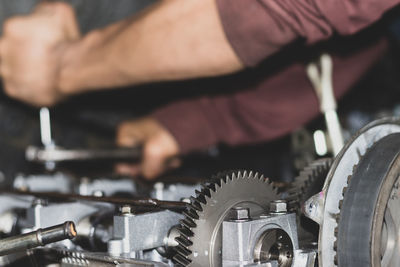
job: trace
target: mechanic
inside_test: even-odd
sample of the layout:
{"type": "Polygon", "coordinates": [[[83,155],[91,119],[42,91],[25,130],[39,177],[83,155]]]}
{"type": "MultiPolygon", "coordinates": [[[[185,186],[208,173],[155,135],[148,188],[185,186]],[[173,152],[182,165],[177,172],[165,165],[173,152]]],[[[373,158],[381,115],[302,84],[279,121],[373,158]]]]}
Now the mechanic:
{"type": "MultiPolygon", "coordinates": [[[[35,106],[51,106],[73,95],[89,91],[151,82],[181,80],[219,76],[239,72],[246,68],[255,68],[261,64],[273,64],[269,60],[274,57],[282,58],[294,49],[292,45],[310,47],[336,35],[347,36],[355,34],[380,19],[384,13],[398,4],[400,0],[315,0],[311,1],[291,0],[166,0],[158,2],[137,15],[81,36],[73,8],[62,2],[42,3],[29,15],[13,17],[4,23],[3,34],[0,40],[0,72],[6,93],[10,96],[35,106]]],[[[252,87],[226,95],[208,96],[180,101],[159,109],[148,117],[139,120],[122,123],[117,131],[117,143],[122,146],[131,146],[144,142],[144,160],[140,166],[120,165],[118,171],[134,175],[141,174],[150,179],[156,177],[166,170],[179,165],[179,160],[168,160],[178,155],[205,148],[213,144],[224,143],[231,145],[247,144],[270,140],[290,132],[318,115],[318,102],[310,83],[306,77],[304,61],[289,58],[289,64],[283,64],[253,83],[252,87]]],[[[334,55],[334,81],[336,97],[342,96],[369,68],[385,52],[386,40],[375,39],[349,55],[334,55]]]]}

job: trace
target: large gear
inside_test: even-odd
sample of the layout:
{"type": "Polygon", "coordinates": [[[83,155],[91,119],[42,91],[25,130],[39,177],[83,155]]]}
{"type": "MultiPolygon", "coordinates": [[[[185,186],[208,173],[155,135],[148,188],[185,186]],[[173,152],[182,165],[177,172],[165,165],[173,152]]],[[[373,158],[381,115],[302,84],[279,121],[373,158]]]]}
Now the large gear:
{"type": "Polygon", "coordinates": [[[176,240],[179,244],[177,248],[177,255],[173,258],[177,264],[182,266],[215,267],[221,266],[222,262],[221,251],[221,225],[230,210],[235,207],[239,207],[250,208],[250,216],[258,215],[269,210],[269,203],[274,200],[279,199],[276,189],[272,186],[270,180],[256,173],[243,171],[236,171],[218,175],[214,181],[203,186],[201,190],[196,192],[196,197],[192,197],[191,201],[185,214],[185,219],[181,220],[180,235],[176,240]]]}
{"type": "Polygon", "coordinates": [[[335,231],[337,228],[337,218],[340,213],[340,204],[343,199],[343,191],[347,187],[348,177],[352,175],[354,166],[358,164],[368,149],[380,140],[391,134],[400,132],[400,120],[395,118],[389,118],[376,121],[361,129],[357,135],[351,139],[338,155],[334,161],[327,177],[323,190],[319,195],[324,197],[323,208],[322,212],[319,216],[322,220],[320,225],[318,246],[319,256],[319,263],[321,267],[330,267],[334,265],[336,256],[336,240],[335,231]]]}
{"type": "Polygon", "coordinates": [[[400,222],[400,199],[398,190],[400,179],[400,132],[386,136],[371,147],[361,159],[358,165],[354,167],[354,172],[349,178],[348,184],[343,193],[343,199],[340,203],[340,213],[337,220],[338,226],[335,232],[337,239],[337,256],[335,264],[339,266],[380,266],[384,267],[399,266],[400,262],[400,256],[398,252],[400,244],[399,236],[400,222]]]}

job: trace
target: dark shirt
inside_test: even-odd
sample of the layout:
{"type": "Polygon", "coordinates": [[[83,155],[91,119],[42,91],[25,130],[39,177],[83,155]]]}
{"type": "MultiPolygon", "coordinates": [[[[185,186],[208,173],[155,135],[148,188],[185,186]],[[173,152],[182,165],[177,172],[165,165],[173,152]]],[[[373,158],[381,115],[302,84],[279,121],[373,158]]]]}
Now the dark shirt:
{"type": "MultiPolygon", "coordinates": [[[[295,60],[287,64],[251,87],[231,94],[215,96],[207,96],[173,103],[156,111],[153,115],[176,137],[183,153],[205,148],[216,143],[225,143],[231,145],[248,144],[271,140],[294,130],[319,115],[319,107],[316,95],[306,75],[304,61],[295,60]]],[[[235,0],[217,0],[221,21],[228,40],[243,63],[248,67],[255,67],[279,51],[282,57],[290,48],[286,46],[296,41],[304,43],[299,45],[312,46],[336,35],[350,35],[356,33],[378,20],[387,11],[400,2],[399,0],[235,0]]],[[[377,40],[361,46],[350,54],[332,52],[334,63],[334,81],[335,95],[338,99],[357,81],[384,52],[386,45],[385,41],[377,40]]]]}

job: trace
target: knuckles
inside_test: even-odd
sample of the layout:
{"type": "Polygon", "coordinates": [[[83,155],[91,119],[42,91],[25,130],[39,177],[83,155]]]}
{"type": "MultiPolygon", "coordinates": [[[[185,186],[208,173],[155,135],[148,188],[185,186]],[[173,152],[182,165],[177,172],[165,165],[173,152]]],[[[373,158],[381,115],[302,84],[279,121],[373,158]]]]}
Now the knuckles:
{"type": "Polygon", "coordinates": [[[4,22],[3,27],[3,33],[6,37],[15,36],[19,36],[22,34],[26,33],[26,21],[23,17],[19,16],[14,17],[10,18],[4,22]]]}

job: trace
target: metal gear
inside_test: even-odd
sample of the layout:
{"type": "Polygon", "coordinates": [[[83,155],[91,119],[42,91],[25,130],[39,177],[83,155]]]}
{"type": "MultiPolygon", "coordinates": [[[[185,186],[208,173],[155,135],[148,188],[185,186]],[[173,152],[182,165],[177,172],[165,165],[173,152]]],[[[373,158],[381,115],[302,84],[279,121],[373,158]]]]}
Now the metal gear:
{"type": "Polygon", "coordinates": [[[337,258],[335,264],[339,266],[354,266],[387,267],[400,265],[400,256],[398,252],[400,247],[400,198],[399,194],[400,170],[400,132],[384,137],[368,150],[354,169],[354,173],[349,178],[348,186],[344,189],[344,197],[340,204],[340,215],[337,220],[338,224],[336,233],[337,239],[337,258]]]}
{"type": "Polygon", "coordinates": [[[340,202],[343,198],[343,191],[347,185],[348,177],[352,175],[354,166],[358,164],[361,158],[371,146],[383,138],[391,134],[400,132],[400,118],[388,118],[376,121],[368,125],[359,131],[345,146],[335,159],[326,179],[323,190],[318,196],[323,196],[323,210],[317,216],[320,221],[319,239],[318,246],[319,264],[323,267],[330,267],[334,265],[336,253],[335,246],[336,239],[335,230],[338,226],[337,221],[340,211],[340,202]]]}
{"type": "Polygon", "coordinates": [[[221,233],[221,225],[224,220],[231,209],[235,207],[249,208],[251,217],[269,211],[269,203],[274,200],[279,199],[276,189],[272,186],[270,181],[257,173],[242,171],[230,171],[216,176],[213,182],[203,185],[201,191],[196,191],[196,197],[191,197],[191,201],[185,214],[185,218],[181,222],[180,235],[176,240],[179,244],[174,260],[179,266],[214,267],[221,266],[222,262],[221,247],[222,238],[221,233]]]}
{"type": "Polygon", "coordinates": [[[308,218],[301,212],[301,208],[308,199],[322,190],[326,178],[333,162],[333,158],[322,158],[314,161],[304,168],[294,180],[287,191],[288,195],[287,199],[289,208],[288,210],[297,214],[298,230],[300,240],[309,241],[317,241],[319,226],[315,222],[308,218]]]}

